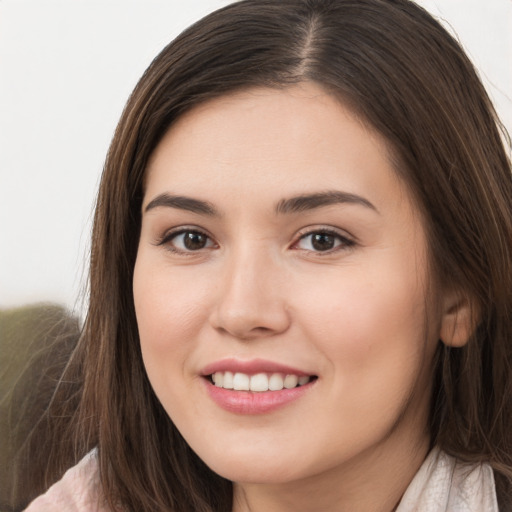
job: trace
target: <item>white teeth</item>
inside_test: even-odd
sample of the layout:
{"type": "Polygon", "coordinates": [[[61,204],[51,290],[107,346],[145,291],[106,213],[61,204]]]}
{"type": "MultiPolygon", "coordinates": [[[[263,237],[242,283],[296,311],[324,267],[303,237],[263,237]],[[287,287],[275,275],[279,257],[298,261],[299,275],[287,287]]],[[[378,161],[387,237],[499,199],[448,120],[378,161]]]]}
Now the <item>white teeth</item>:
{"type": "Polygon", "coordinates": [[[223,387],[224,378],[224,374],[221,372],[217,372],[211,376],[214,383],[217,387],[223,387]]]}
{"type": "Polygon", "coordinates": [[[284,380],[284,387],[287,389],[291,389],[297,386],[298,382],[298,376],[294,375],[286,375],[285,379],[284,380]]]}
{"type": "Polygon", "coordinates": [[[301,386],[308,383],[310,379],[310,377],[308,376],[300,376],[298,379],[298,385],[301,386]]]}
{"type": "MultiPolygon", "coordinates": [[[[222,387],[225,389],[233,389],[233,374],[230,372],[224,372],[222,387]]],[[[220,373],[222,372],[217,372],[220,373]]]]}
{"type": "Polygon", "coordinates": [[[245,391],[249,391],[250,378],[248,375],[240,373],[235,373],[234,377],[233,378],[233,388],[234,390],[245,391]]]}
{"type": "Polygon", "coordinates": [[[282,390],[284,385],[284,382],[282,374],[281,374],[276,373],[271,375],[269,379],[269,390],[274,391],[282,390]]]}
{"type": "Polygon", "coordinates": [[[284,375],[280,373],[271,373],[273,374],[262,373],[251,375],[238,372],[234,374],[231,372],[217,372],[211,375],[212,380],[215,386],[240,391],[266,392],[267,391],[279,391],[285,388],[290,389],[307,384],[312,378],[308,376],[299,376],[291,374],[284,375]]]}
{"type": "Polygon", "coordinates": [[[250,391],[261,392],[268,391],[268,381],[269,381],[268,377],[265,373],[262,373],[251,376],[250,381],[250,391]]]}

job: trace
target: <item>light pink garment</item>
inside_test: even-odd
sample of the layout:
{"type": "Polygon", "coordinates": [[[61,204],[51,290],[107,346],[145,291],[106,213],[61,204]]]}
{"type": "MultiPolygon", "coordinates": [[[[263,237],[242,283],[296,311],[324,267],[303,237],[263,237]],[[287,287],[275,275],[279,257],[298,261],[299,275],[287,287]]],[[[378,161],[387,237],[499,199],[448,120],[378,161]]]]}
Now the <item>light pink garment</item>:
{"type": "MultiPolygon", "coordinates": [[[[489,465],[483,465],[469,468],[438,449],[433,449],[428,456],[406,491],[396,512],[498,512],[493,473],[489,465]]],[[[63,478],[48,490],[46,494],[34,500],[25,512],[111,512],[101,501],[102,497],[99,483],[96,452],[92,451],[79,464],[67,471],[63,478]]]]}
{"type": "Polygon", "coordinates": [[[407,489],[398,507],[396,512],[498,512],[498,509],[493,470],[489,465],[485,464],[473,466],[469,466],[458,461],[435,447],[429,454],[407,489]]]}
{"type": "Polygon", "coordinates": [[[98,469],[96,451],[92,451],[77,464],[66,472],[61,480],[56,483],[43,495],[34,500],[24,512],[110,512],[110,510],[103,502],[101,489],[99,481],[98,469]]]}

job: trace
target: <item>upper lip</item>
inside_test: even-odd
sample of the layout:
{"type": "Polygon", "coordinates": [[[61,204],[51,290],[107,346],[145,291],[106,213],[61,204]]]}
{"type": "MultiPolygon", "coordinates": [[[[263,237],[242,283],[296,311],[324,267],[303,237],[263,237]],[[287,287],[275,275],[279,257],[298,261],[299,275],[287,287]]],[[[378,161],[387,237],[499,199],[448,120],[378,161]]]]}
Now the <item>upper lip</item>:
{"type": "Polygon", "coordinates": [[[301,376],[309,376],[313,374],[280,363],[262,359],[241,360],[234,358],[227,358],[209,364],[202,369],[201,374],[205,376],[213,374],[217,372],[223,372],[242,373],[250,375],[261,373],[278,373],[301,376]]]}

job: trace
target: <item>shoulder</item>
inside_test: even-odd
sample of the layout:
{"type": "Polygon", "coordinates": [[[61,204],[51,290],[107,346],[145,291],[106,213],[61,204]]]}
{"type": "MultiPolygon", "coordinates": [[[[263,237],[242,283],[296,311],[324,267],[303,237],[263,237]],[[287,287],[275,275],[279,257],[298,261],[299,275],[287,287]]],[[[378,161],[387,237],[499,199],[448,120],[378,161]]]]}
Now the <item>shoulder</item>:
{"type": "Polygon", "coordinates": [[[427,457],[409,486],[400,503],[397,512],[433,512],[439,510],[447,510],[461,512],[472,512],[478,510],[489,512],[498,512],[495,484],[492,468],[486,464],[469,464],[463,463],[450,456],[438,448],[434,448],[427,457]]]}
{"type": "Polygon", "coordinates": [[[93,450],[81,460],[78,464],[67,471],[64,475],[61,480],[56,483],[43,495],[35,499],[24,512],[48,512],[58,510],[65,510],[69,512],[109,512],[108,508],[103,502],[103,496],[99,479],[97,452],[93,450]]]}

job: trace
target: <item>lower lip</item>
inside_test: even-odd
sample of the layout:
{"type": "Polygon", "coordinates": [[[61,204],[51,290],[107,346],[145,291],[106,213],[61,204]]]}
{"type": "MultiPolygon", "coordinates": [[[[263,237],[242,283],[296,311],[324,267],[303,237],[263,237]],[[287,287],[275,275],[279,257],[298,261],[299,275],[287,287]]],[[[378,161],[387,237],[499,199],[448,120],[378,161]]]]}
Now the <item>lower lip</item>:
{"type": "Polygon", "coordinates": [[[209,381],[205,380],[207,392],[214,402],[223,409],[233,413],[252,415],[271,412],[287,405],[299,399],[307,393],[311,388],[316,380],[304,385],[290,389],[285,389],[278,391],[257,392],[245,391],[236,391],[222,388],[216,386],[209,381]]]}

